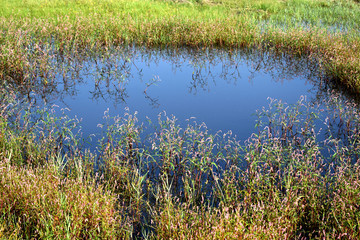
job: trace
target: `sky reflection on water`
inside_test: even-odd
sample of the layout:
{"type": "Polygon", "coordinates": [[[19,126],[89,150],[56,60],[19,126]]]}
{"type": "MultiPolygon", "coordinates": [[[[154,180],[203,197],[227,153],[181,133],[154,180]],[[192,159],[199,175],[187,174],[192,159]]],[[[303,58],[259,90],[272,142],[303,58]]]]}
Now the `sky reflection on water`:
{"type": "MultiPolygon", "coordinates": [[[[180,50],[156,50],[149,51],[145,49],[129,48],[115,51],[110,54],[93,58],[86,58],[81,61],[54,61],[54,67],[58,68],[51,85],[46,86],[54,88],[34,96],[42,96],[42,101],[46,101],[50,105],[54,104],[62,108],[70,108],[69,116],[76,116],[80,119],[84,138],[90,134],[98,134],[102,131],[97,125],[104,122],[103,118],[104,112],[108,109],[111,116],[124,115],[125,108],[129,108],[130,113],[138,112],[139,122],[146,121],[146,116],[156,122],[158,113],[165,111],[169,116],[174,114],[179,120],[179,124],[186,125],[186,119],[194,118],[197,123],[205,122],[208,128],[213,132],[220,130],[224,132],[231,131],[241,140],[247,139],[255,130],[255,111],[267,105],[269,97],[279,99],[291,104],[297,102],[302,95],[315,102],[321,102],[323,98],[327,96],[327,87],[322,85],[324,76],[318,71],[316,64],[308,62],[304,59],[296,59],[287,55],[266,54],[258,51],[245,51],[207,50],[199,51],[186,49],[180,50]]],[[[40,87],[31,91],[44,91],[45,87],[40,87]]]]}

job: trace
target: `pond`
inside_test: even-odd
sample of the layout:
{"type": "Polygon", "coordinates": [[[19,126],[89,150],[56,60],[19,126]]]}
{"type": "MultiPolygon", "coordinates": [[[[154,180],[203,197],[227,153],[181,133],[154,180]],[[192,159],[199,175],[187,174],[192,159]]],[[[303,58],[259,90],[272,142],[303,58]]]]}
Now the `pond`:
{"type": "Polygon", "coordinates": [[[316,63],[303,59],[284,54],[272,54],[254,50],[221,50],[217,49],[209,50],[180,49],[150,50],[142,48],[129,47],[112,51],[102,55],[72,59],[59,57],[53,60],[53,74],[51,78],[46,79],[38,77],[36,83],[26,89],[22,86],[21,94],[26,95],[39,105],[55,106],[56,113],[60,114],[60,109],[68,109],[67,115],[80,119],[84,138],[94,133],[96,139],[90,145],[94,144],[101,134],[102,130],[98,125],[104,123],[104,111],[111,116],[122,116],[127,111],[132,114],[136,112],[140,122],[146,122],[148,118],[155,122],[159,113],[175,116],[181,126],[186,126],[188,118],[199,123],[204,122],[211,132],[221,131],[225,132],[230,131],[241,140],[247,139],[255,130],[256,110],[268,105],[268,98],[279,99],[290,104],[295,103],[303,96],[307,96],[308,101],[320,103],[330,95],[326,76],[320,71],[316,63]]]}
{"type": "MultiPolygon", "coordinates": [[[[15,106],[15,115],[10,111],[9,124],[19,136],[20,159],[30,163],[43,164],[50,161],[56,172],[63,173],[68,182],[73,178],[79,183],[86,182],[104,184],[104,190],[116,193],[118,213],[133,221],[129,224],[133,238],[142,237],[156,231],[157,209],[166,209],[163,204],[169,200],[177,207],[188,207],[192,210],[199,206],[220,210],[222,206],[243,206],[246,211],[262,201],[273,206],[273,195],[287,206],[289,197],[293,194],[292,203],[302,198],[313,200],[323,207],[323,202],[332,202],[334,192],[342,192],[342,186],[357,185],[350,182],[341,182],[343,175],[355,180],[358,173],[350,166],[358,166],[360,134],[360,113],[356,101],[346,101],[352,97],[335,86],[317,64],[306,59],[284,54],[266,53],[254,50],[211,50],[175,49],[157,50],[130,47],[93,55],[73,56],[54,56],[45,71],[34,67],[33,77],[27,84],[9,81],[4,89],[24,100],[25,104],[19,106],[26,108],[30,100],[31,112],[20,117],[15,106]],[[174,115],[178,120],[177,125],[170,119],[158,125],[147,124],[148,119],[156,123],[159,114],[164,115],[174,115]],[[128,113],[136,116],[145,126],[143,133],[134,125],[128,113]],[[80,119],[80,133],[85,142],[78,138],[78,127],[71,128],[74,119],[80,119]],[[207,128],[188,122],[206,123],[207,128]],[[262,121],[259,128],[255,127],[259,116],[262,121]],[[46,113],[54,110],[58,120],[51,114],[46,113]],[[63,112],[71,118],[61,118],[63,112]],[[126,116],[119,122],[117,116],[126,116]],[[110,128],[103,127],[108,121],[110,128]]],[[[326,212],[320,216],[333,213],[325,207],[326,212]]],[[[1,111],[8,111],[7,106],[2,105],[1,111]]],[[[198,208],[201,212],[209,209],[198,208]]]]}

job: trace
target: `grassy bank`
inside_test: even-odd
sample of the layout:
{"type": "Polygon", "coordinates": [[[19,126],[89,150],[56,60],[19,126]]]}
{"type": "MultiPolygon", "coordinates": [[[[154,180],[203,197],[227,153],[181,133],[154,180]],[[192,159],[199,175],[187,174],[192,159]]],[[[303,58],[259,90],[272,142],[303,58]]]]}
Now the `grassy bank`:
{"type": "Polygon", "coordinates": [[[210,134],[205,126],[192,123],[182,129],[172,117],[160,116],[151,135],[145,138],[141,133],[144,126],[138,123],[136,116],[128,113],[122,117],[108,118],[103,137],[99,143],[97,152],[92,152],[82,147],[77,120],[66,117],[55,117],[48,108],[31,115],[32,110],[14,102],[10,90],[1,95],[0,124],[0,239],[56,238],[65,239],[83,239],[92,238],[115,239],[143,237],[153,239],[240,239],[295,239],[310,238],[333,239],[340,237],[356,240],[359,236],[360,170],[359,166],[360,114],[357,106],[334,95],[324,109],[313,106],[302,99],[295,105],[288,105],[276,100],[269,100],[269,106],[258,112],[257,131],[244,143],[239,142],[229,133],[210,134]]]}
{"type": "Polygon", "coordinates": [[[356,92],[360,92],[360,60],[359,31],[360,7],[358,2],[349,0],[337,1],[265,1],[233,1],[229,0],[199,1],[127,1],[117,0],[97,1],[24,1],[16,0],[14,1],[2,1],[0,5],[0,26],[1,30],[0,39],[0,73],[1,78],[15,78],[19,81],[31,81],[32,76],[27,76],[30,68],[39,68],[45,71],[49,60],[53,54],[74,54],[79,51],[90,51],[122,44],[134,44],[150,46],[170,46],[175,47],[188,46],[200,48],[206,46],[235,48],[240,47],[255,47],[264,50],[275,49],[281,52],[285,51],[295,55],[307,56],[319,62],[322,67],[332,78],[356,92]]]}

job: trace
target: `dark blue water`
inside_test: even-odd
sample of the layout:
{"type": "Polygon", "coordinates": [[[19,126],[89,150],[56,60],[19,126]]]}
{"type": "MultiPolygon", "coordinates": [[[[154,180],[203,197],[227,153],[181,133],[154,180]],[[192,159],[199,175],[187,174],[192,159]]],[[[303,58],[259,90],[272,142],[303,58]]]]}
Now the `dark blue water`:
{"type": "Polygon", "coordinates": [[[140,122],[145,121],[147,117],[156,123],[158,114],[165,111],[167,115],[175,115],[181,125],[186,126],[186,120],[191,118],[199,123],[204,122],[211,131],[215,132],[220,130],[224,132],[231,131],[241,140],[246,140],[255,130],[255,111],[267,105],[269,97],[279,99],[291,104],[297,102],[301,96],[305,95],[312,101],[321,101],[324,92],[321,88],[322,75],[318,72],[316,64],[284,55],[272,55],[254,51],[247,51],[205,50],[201,51],[189,50],[155,50],[149,51],[142,49],[131,48],[115,51],[109,55],[85,59],[76,63],[71,62],[63,63],[56,62],[57,66],[63,66],[54,80],[54,90],[49,93],[46,100],[48,104],[57,104],[59,113],[61,108],[68,108],[70,117],[76,116],[80,119],[83,133],[83,137],[93,134],[99,135],[102,130],[98,125],[104,122],[104,113],[108,108],[110,116],[123,115],[128,107],[128,113],[137,112],[140,122]]]}

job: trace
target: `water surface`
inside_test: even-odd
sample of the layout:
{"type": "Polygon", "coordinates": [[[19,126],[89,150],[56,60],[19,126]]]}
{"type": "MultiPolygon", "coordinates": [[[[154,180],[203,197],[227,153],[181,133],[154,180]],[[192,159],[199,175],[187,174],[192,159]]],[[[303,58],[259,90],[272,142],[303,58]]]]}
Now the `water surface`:
{"type": "MultiPolygon", "coordinates": [[[[280,55],[265,53],[256,51],[232,50],[193,50],[185,49],[149,50],[136,48],[116,49],[111,53],[94,57],[86,57],[82,59],[72,60],[59,58],[54,60],[55,75],[51,83],[34,85],[31,89],[35,94],[38,103],[45,102],[49,105],[56,105],[58,110],[65,108],[71,110],[67,113],[82,120],[83,137],[93,134],[100,135],[102,129],[97,126],[104,122],[104,112],[108,110],[111,116],[118,115],[122,116],[127,108],[130,113],[138,112],[138,119],[142,122],[149,118],[153,121],[157,121],[158,114],[165,111],[167,115],[175,115],[182,126],[186,126],[188,118],[200,123],[204,122],[212,132],[221,131],[225,132],[231,131],[241,140],[247,139],[255,130],[255,111],[268,104],[268,98],[275,98],[291,104],[297,102],[301,96],[306,96],[310,101],[319,102],[328,97],[328,86],[324,84],[326,77],[318,69],[316,63],[284,54],[280,55]]],[[[39,77],[38,82],[44,82],[39,77]]]]}

